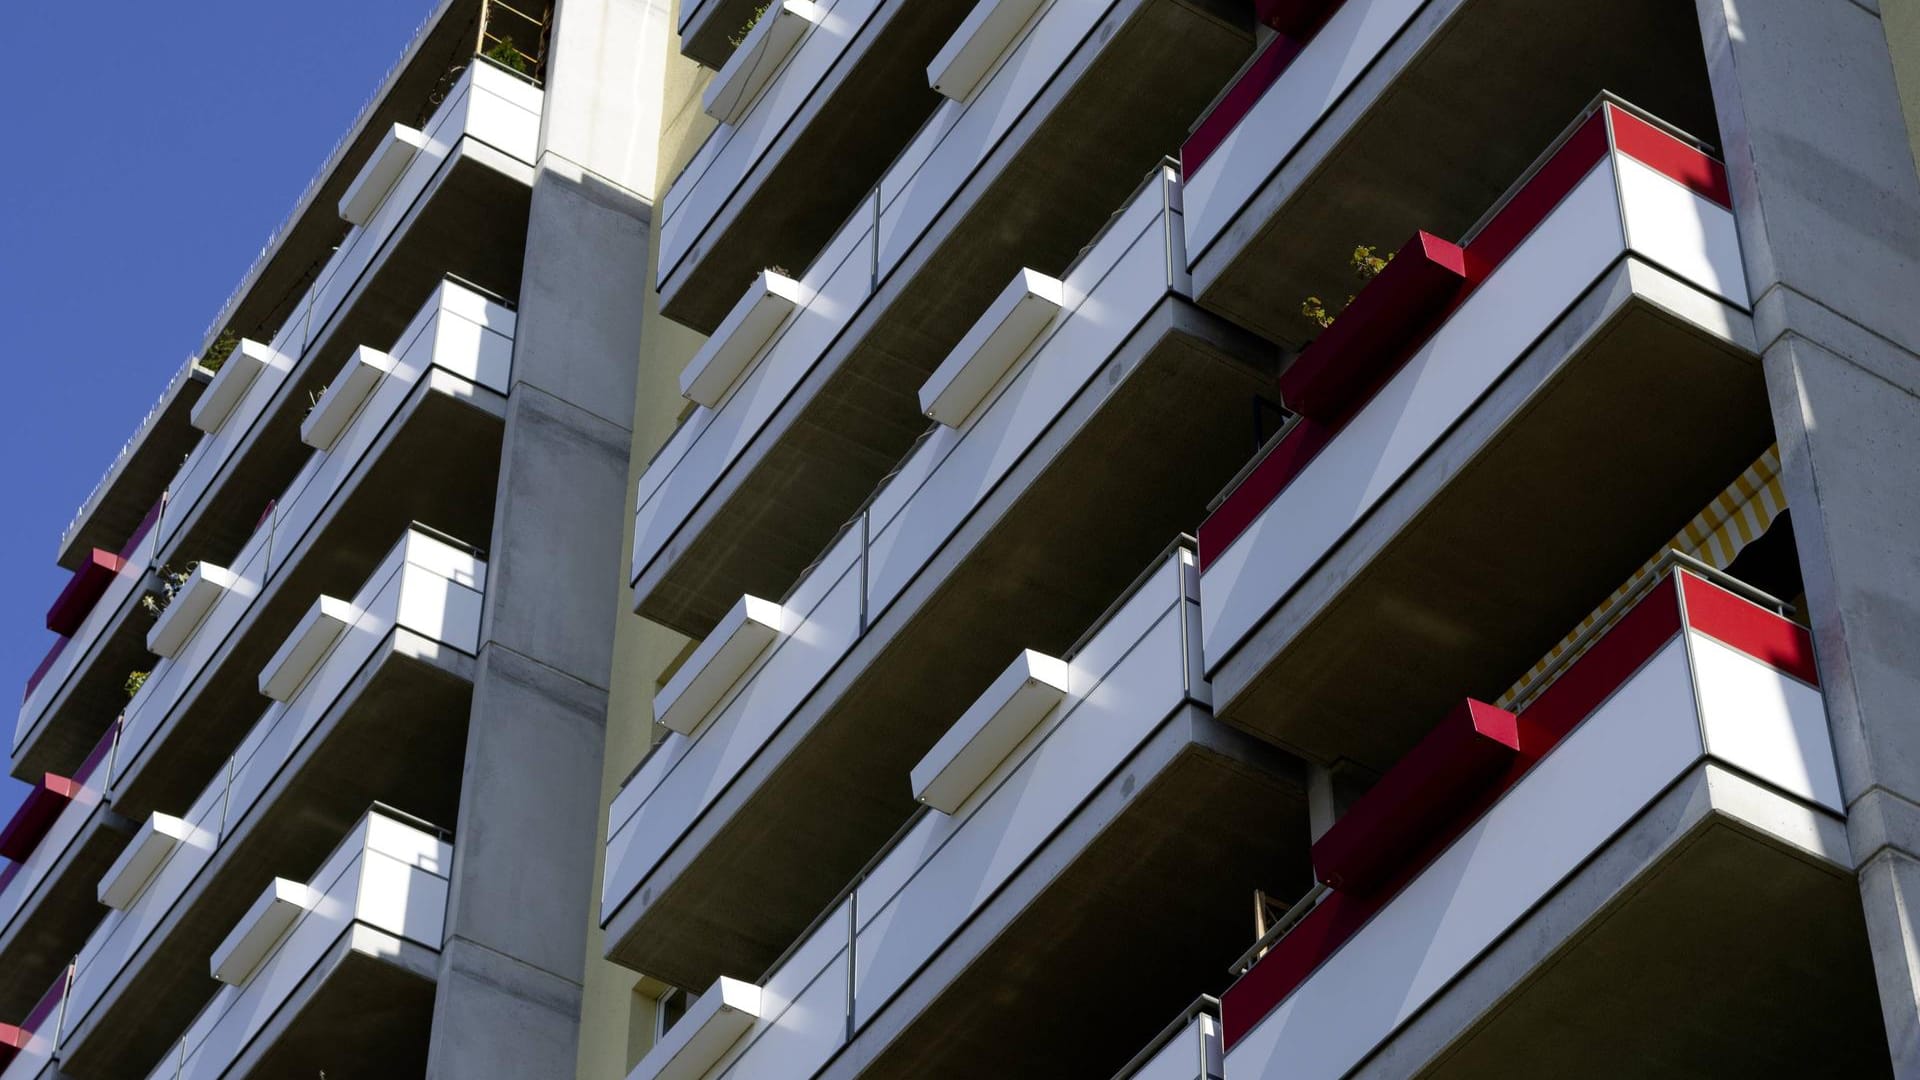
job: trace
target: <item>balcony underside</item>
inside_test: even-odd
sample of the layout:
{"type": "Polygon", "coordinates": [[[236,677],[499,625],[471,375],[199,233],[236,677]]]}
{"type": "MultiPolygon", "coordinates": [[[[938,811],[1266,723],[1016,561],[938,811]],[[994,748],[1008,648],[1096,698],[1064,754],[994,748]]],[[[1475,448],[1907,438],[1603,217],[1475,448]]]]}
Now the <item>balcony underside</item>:
{"type": "Polygon", "coordinates": [[[299,429],[310,406],[360,345],[390,349],[449,274],[507,298],[518,294],[530,197],[531,168],[473,137],[464,137],[361,279],[287,379],[205,497],[184,511],[186,520],[168,526],[162,554],[175,563],[201,559],[225,565],[243,547],[267,502],[280,494],[306,461],[311,449],[301,442],[299,429]]]}
{"type": "MultiPolygon", "coordinates": [[[[376,801],[454,820],[471,692],[472,659],[401,630],[387,639],[277,776],[250,813],[222,843],[187,891],[65,1043],[68,1068],[79,1076],[128,1074],[153,1062],[221,986],[207,976],[207,959],[275,876],[303,880],[313,874],[376,801]]],[[[261,1076],[296,1075],[267,1070],[261,1076]]],[[[379,1071],[339,1075],[387,1075],[379,1071]]]]}
{"type": "Polygon", "coordinates": [[[322,1076],[355,1077],[404,1077],[425,1076],[439,955],[423,946],[356,923],[280,1006],[280,1014],[225,1075],[234,1079],[322,1076]]]}
{"type": "Polygon", "coordinates": [[[78,569],[90,550],[121,551],[202,434],[189,423],[191,411],[210,379],[203,369],[191,366],[179,376],[151,417],[150,425],[136,435],[136,441],[124,459],[114,463],[110,477],[98,493],[98,502],[85,509],[58,555],[59,564],[68,569],[78,569]]]}
{"type": "Polygon", "coordinates": [[[1404,480],[1225,655],[1208,659],[1220,716],[1316,762],[1350,759],[1383,771],[1464,696],[1492,701],[1767,448],[1774,438],[1760,369],[1755,357],[1674,310],[1746,320],[1630,257],[1610,272],[1524,356],[1404,480]]]}
{"type": "Polygon", "coordinates": [[[1058,277],[1158,160],[1175,149],[1188,126],[1251,49],[1250,32],[1184,0],[1129,0],[1108,18],[1112,39],[1086,41],[1019,122],[914,244],[825,354],[681,525],[673,539],[634,582],[640,614],[691,636],[704,637],[742,594],[782,596],[925,429],[917,391],[1012,277],[1024,267],[1058,277]]]}
{"type": "MultiPolygon", "coordinates": [[[[1769,833],[1768,823],[1805,817],[1806,811],[1734,774],[1710,766],[1693,771],[1363,1064],[1354,1077],[1613,1077],[1629,1061],[1634,1076],[1890,1076],[1856,880],[1851,872],[1769,833]]],[[[1846,844],[1839,823],[1823,818],[1822,830],[1843,858],[1846,844]]]]}
{"type": "MultiPolygon", "coordinates": [[[[1356,244],[1396,245],[1420,228],[1447,238],[1462,235],[1596,95],[1608,90],[1693,134],[1713,140],[1717,127],[1695,13],[1690,6],[1659,0],[1624,0],[1600,5],[1543,3],[1539,0],[1441,0],[1427,5],[1274,174],[1266,179],[1208,250],[1191,249],[1196,293],[1202,303],[1280,342],[1297,347],[1318,331],[1298,310],[1308,295],[1339,296],[1354,290],[1347,259],[1356,244]]],[[[1229,163],[1219,158],[1203,168],[1223,168],[1229,163]]]]}
{"type": "Polygon", "coordinates": [[[1218,724],[1203,708],[1189,705],[1179,708],[1006,887],[983,907],[824,1070],[819,1080],[971,1080],[981,1077],[1109,1076],[1199,990],[1216,991],[1227,981],[1227,965],[1252,939],[1247,907],[1254,891],[1305,888],[1306,802],[1298,764],[1218,724]]]}
{"type": "Polygon", "coordinates": [[[113,613],[110,622],[49,703],[28,739],[17,748],[12,765],[12,776],[32,782],[49,772],[69,776],[98,744],[103,734],[129,702],[125,684],[131,672],[151,670],[155,661],[144,640],[154,621],[140,609],[140,599],[147,589],[136,587],[113,613]]]}
{"type": "Polygon", "coordinates": [[[135,826],[103,805],[96,805],[64,856],[22,908],[21,914],[0,935],[0,955],[6,958],[0,966],[0,1015],[18,1020],[33,1008],[64,966],[77,954],[107,910],[96,901],[96,884],[123,849],[135,826]]]}
{"type": "MultiPolygon", "coordinates": [[[[833,92],[814,95],[787,124],[784,132],[753,166],[680,263],[662,274],[659,310],[668,317],[709,334],[739,299],[743,287],[757,272],[770,266],[803,267],[811,262],[942,99],[928,84],[926,68],[973,6],[973,0],[909,0],[873,14],[887,24],[850,47],[857,55],[841,57],[827,77],[833,92]]],[[[700,184],[728,182],[718,177],[702,177],[700,184]]]]}
{"type": "Polygon", "coordinates": [[[231,634],[225,655],[212,661],[183,709],[177,706],[126,769],[115,789],[116,806],[137,820],[151,811],[173,812],[190,804],[270,703],[258,690],[257,675],[319,595],[352,596],[391,549],[393,539],[415,521],[459,538],[490,536],[505,400],[485,387],[473,386],[471,400],[439,392],[424,378],[301,541],[289,553],[274,553],[275,565],[285,567],[231,634]]]}
{"type": "Polygon", "coordinates": [[[909,772],[976,696],[1025,647],[1059,655],[1173,538],[1200,518],[1207,498],[1245,458],[1251,399],[1270,380],[1254,359],[1268,350],[1258,340],[1170,295],[1158,304],[1013,470],[975,510],[652,873],[643,880],[607,926],[612,958],[681,986],[706,986],[720,974],[750,977],[768,966],[913,811],[909,772]]]}

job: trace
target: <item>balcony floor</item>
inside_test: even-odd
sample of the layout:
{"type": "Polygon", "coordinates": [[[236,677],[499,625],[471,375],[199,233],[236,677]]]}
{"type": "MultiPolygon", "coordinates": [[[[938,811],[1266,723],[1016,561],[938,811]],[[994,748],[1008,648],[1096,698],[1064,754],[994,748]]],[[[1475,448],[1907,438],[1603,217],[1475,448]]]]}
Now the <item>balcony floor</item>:
{"type": "Polygon", "coordinates": [[[1745,318],[1630,257],[1610,271],[1347,537],[1225,655],[1207,657],[1221,717],[1323,764],[1344,757],[1383,771],[1465,695],[1491,701],[1757,457],[1774,438],[1760,368],[1751,354],[1701,324],[1745,327],[1745,318]]]}

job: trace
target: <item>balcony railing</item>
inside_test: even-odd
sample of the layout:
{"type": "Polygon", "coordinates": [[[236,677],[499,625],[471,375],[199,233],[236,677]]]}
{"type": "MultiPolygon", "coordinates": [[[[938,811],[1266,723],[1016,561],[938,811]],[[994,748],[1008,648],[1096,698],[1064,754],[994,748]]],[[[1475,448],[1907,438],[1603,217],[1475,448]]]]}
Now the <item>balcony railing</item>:
{"type": "Polygon", "coordinates": [[[766,265],[802,266],[812,259],[941,99],[928,84],[925,68],[973,4],[970,0],[804,0],[771,4],[707,89],[705,107],[720,122],[669,188],[661,202],[659,284],[662,313],[710,334],[736,299],[741,283],[766,265]]]}
{"type": "Polygon", "coordinates": [[[150,1080],[215,1080],[241,1077],[423,1075],[454,848],[442,832],[403,814],[376,805],[305,883],[274,878],[260,902],[244,915],[212,957],[218,992],[149,1075],[150,1080]],[[343,1038],[337,1020],[343,1014],[357,1017],[351,1035],[343,1038]]]}
{"type": "Polygon", "coordinates": [[[1495,0],[1280,0],[1255,5],[1278,31],[1193,129],[1182,151],[1189,206],[1187,242],[1198,295],[1206,305],[1275,340],[1296,344],[1312,336],[1313,326],[1299,310],[1304,297],[1349,288],[1340,268],[1355,244],[1389,242],[1419,227],[1449,236],[1464,228],[1572,113],[1607,88],[1697,133],[1713,137],[1715,116],[1697,24],[1691,14],[1655,0],[1556,10],[1550,19],[1495,0]]]}
{"type": "Polygon", "coordinates": [[[486,567],[470,550],[413,529],[351,600],[319,597],[258,678],[263,691],[276,698],[217,776],[180,818],[155,812],[100,884],[102,900],[114,907],[79,954],[60,1051],[73,1068],[116,1070],[157,1055],[157,1042],[173,1038],[212,988],[194,972],[217,928],[237,919],[263,884],[262,865],[304,874],[368,802],[383,796],[417,796],[445,811],[457,782],[433,779],[435,774],[458,776],[465,691],[477,642],[486,567]],[[381,749],[395,743],[423,749],[419,759],[381,749]]]}
{"type": "Polygon", "coordinates": [[[355,354],[308,413],[309,461],[265,513],[231,568],[202,564],[201,574],[218,576],[205,610],[156,664],[125,712],[114,798],[131,817],[188,797],[231,751],[255,702],[254,672],[297,619],[314,591],[350,589],[381,560],[386,540],[415,517],[471,534],[483,534],[490,519],[499,426],[509,379],[514,315],[503,307],[456,283],[445,281],[401,336],[392,355],[365,348],[355,354]],[[190,720],[195,736],[183,742],[170,736],[190,720]]]}
{"type": "Polygon", "coordinates": [[[1203,996],[1197,1000],[1132,1060],[1114,1076],[1112,1080],[1224,1080],[1224,1063],[1220,1042],[1219,1001],[1203,996]]]}
{"type": "Polygon", "coordinates": [[[1223,997],[1227,1076],[1348,1077],[1369,1057],[1388,1075],[1414,1075],[1449,1053],[1458,1055],[1439,1075],[1474,1075],[1475,1062],[1524,1060],[1551,1076],[1610,1051],[1624,1060],[1711,1060],[1740,1072],[1740,1060],[1798,1073],[1791,1060],[1866,1075],[1823,1055],[1862,1058],[1848,1042],[1882,1053],[1843,822],[1844,811],[1809,634],[1771,609],[1682,566],[1658,575],[1602,637],[1578,654],[1515,715],[1476,703],[1447,719],[1349,811],[1313,848],[1316,874],[1332,887],[1223,997]],[[1527,1040],[1518,1029],[1573,1000],[1607,1019],[1556,1025],[1551,1041],[1527,1040]],[[1717,1004],[1687,1005],[1699,987],[1655,973],[1738,967],[1739,986],[1715,976],[1717,1004]],[[1498,1006],[1509,1019],[1488,1022],[1468,1050],[1453,1042],[1498,1006]]]}
{"type": "Polygon", "coordinates": [[[104,914],[92,895],[98,877],[120,852],[132,830],[130,824],[112,811],[105,793],[112,779],[113,755],[119,726],[115,723],[70,779],[49,775],[21,809],[29,812],[33,799],[59,804],[51,820],[34,830],[40,835],[17,838],[27,849],[7,852],[8,864],[0,873],[0,1016],[21,1016],[57,971],[66,965],[104,914]]]}
{"type": "Polygon", "coordinates": [[[363,223],[351,230],[270,343],[243,342],[225,363],[196,411],[204,435],[170,486],[170,515],[161,530],[159,553],[174,562],[236,550],[245,539],[245,526],[300,464],[298,428],[308,406],[357,346],[395,341],[449,269],[486,288],[517,288],[524,233],[523,213],[537,142],[542,93],[519,77],[488,63],[473,63],[421,132],[395,128],[395,153],[376,155],[352,193],[385,187],[384,195],[368,199],[363,223]],[[434,244],[433,258],[404,259],[402,250],[417,244],[434,244]],[[383,171],[398,159],[406,162],[393,176],[383,171]]]}
{"type": "MultiPolygon", "coordinates": [[[[799,275],[791,309],[743,351],[739,372],[713,401],[696,408],[648,467],[637,487],[632,570],[640,613],[694,636],[705,636],[741,595],[783,594],[924,429],[916,391],[1021,266],[1058,276],[1111,207],[1119,204],[1251,44],[1244,30],[1177,0],[1112,0],[1101,4],[1052,3],[1007,46],[1006,59],[962,101],[946,100],[805,272],[799,275]]],[[[724,324],[707,349],[727,350],[730,327],[724,324]]],[[[756,305],[752,292],[735,311],[756,305]]]]}
{"type": "Polygon", "coordinates": [[[189,358],[172,377],[147,415],[143,418],[61,536],[59,564],[75,569],[93,548],[118,549],[137,527],[146,508],[157,498],[182,457],[191,450],[199,435],[189,424],[189,415],[213,373],[189,358]]]}
{"type": "Polygon", "coordinates": [[[656,714],[673,731],[612,804],[603,909],[613,956],[636,967],[696,987],[724,971],[763,966],[894,829],[912,806],[891,782],[936,741],[955,703],[975,695],[1019,648],[1063,649],[1177,527],[1199,513],[1208,492],[1243,455],[1246,406],[1270,380],[1261,344],[1192,308],[1181,296],[1177,186],[1164,168],[1155,172],[1061,281],[1028,270],[1018,274],[921,393],[937,422],[789,596],[741,599],[656,701],[656,714]],[[705,905],[693,883],[718,866],[747,867],[708,885],[772,894],[740,937],[667,932],[705,905]],[[838,838],[831,852],[799,840],[830,818],[838,838]],[[1045,590],[1045,611],[1022,602],[1028,589],[1045,590]]]}
{"type": "Polygon", "coordinates": [[[1346,757],[1383,769],[1419,734],[1406,724],[1441,712],[1462,686],[1485,687],[1535,656],[1670,533],[1672,521],[1700,505],[1771,442],[1771,423],[1757,366],[1736,232],[1720,163],[1657,123],[1604,99],[1576,123],[1457,247],[1422,233],[1282,375],[1282,396],[1303,415],[1222,499],[1199,532],[1205,598],[1204,647],[1220,713],[1318,761],[1346,757]],[[1386,637],[1374,612],[1397,612],[1386,637]],[[1398,658],[1386,675],[1377,666],[1382,651],[1398,658]]]}
{"type": "Polygon", "coordinates": [[[1208,918],[1191,900],[1203,895],[1223,904],[1289,853],[1298,858],[1304,843],[1301,778],[1277,753],[1212,726],[1193,648],[1198,617],[1193,552],[1176,545],[1064,661],[1026,653],[959,719],[949,737],[910,776],[928,804],[752,988],[725,979],[707,992],[751,1004],[724,1018],[697,1004],[629,1078],[815,1077],[837,1056],[859,1062],[877,1075],[990,1076],[1029,1071],[1056,1076],[1120,1065],[1131,1029],[1139,1046],[1178,1004],[1159,995],[1213,968],[1176,958],[1182,948],[1206,954],[1238,937],[1240,918],[1208,918]],[[1098,1013],[1043,1005],[1123,978],[1139,994],[1098,1013]],[[1085,890],[1127,899],[1095,920],[1084,918],[1085,890]],[[974,971],[988,971],[1004,990],[998,1006],[965,989],[978,983],[974,971]],[[1077,897],[1069,913],[1051,898],[1077,897]]]}

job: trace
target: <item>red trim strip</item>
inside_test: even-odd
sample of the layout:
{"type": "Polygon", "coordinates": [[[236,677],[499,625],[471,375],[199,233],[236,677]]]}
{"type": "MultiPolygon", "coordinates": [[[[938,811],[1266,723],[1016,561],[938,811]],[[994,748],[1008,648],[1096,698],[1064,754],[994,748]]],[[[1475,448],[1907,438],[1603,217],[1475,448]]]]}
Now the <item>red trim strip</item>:
{"type": "Polygon", "coordinates": [[[21,1026],[30,1033],[42,1031],[44,1025],[56,1015],[58,1008],[66,993],[71,970],[69,966],[60,970],[54,981],[31,1011],[21,1026]]]}
{"type": "Polygon", "coordinates": [[[112,553],[95,548],[74,572],[46,613],[45,624],[49,630],[64,637],[71,637],[79,628],[125,565],[125,561],[112,553]]]}
{"type": "Polygon", "coordinates": [[[1263,24],[1283,34],[1306,39],[1316,33],[1345,0],[1254,0],[1256,19],[1263,24]]]}
{"type": "Polygon", "coordinates": [[[1731,211],[1732,205],[1725,166],[1704,152],[1635,115],[1609,105],[1608,110],[1612,118],[1614,146],[1622,153],[1680,183],[1696,193],[1731,211]]]}
{"type": "Polygon", "coordinates": [[[1688,627],[1815,687],[1820,685],[1811,636],[1804,628],[1707,581],[1684,573],[1682,579],[1688,627]]]}
{"type": "Polygon", "coordinates": [[[11,1063],[18,1053],[26,1047],[30,1036],[28,1032],[21,1027],[0,1023],[0,1068],[4,1068],[11,1063]]]}
{"type": "Polygon", "coordinates": [[[122,559],[131,559],[141,542],[157,521],[167,500],[167,496],[164,492],[156,501],[128,539],[119,553],[122,559]]]}
{"type": "Polygon", "coordinates": [[[1468,247],[1470,280],[1475,288],[1523,242],[1607,155],[1609,146],[1603,111],[1597,111],[1579,127],[1480,230],[1468,247]]]}
{"type": "Polygon", "coordinates": [[[1519,719],[1509,712],[1469,699],[1438,725],[1352,806],[1310,849],[1317,879],[1344,893],[1365,894],[1374,891],[1442,826],[1511,764],[1522,748],[1519,719]]]}
{"type": "Polygon", "coordinates": [[[1226,139],[1303,50],[1307,42],[1283,34],[1269,43],[1241,76],[1194,128],[1181,148],[1182,179],[1191,178],[1226,139]]]}
{"type": "Polygon", "coordinates": [[[39,784],[32,787],[9,820],[0,830],[0,856],[16,863],[23,863],[33,852],[65,808],[81,788],[76,782],[48,772],[39,784]]]}
{"type": "Polygon", "coordinates": [[[71,639],[59,636],[27,680],[23,697],[23,702],[30,698],[37,687],[47,674],[71,639]]]}

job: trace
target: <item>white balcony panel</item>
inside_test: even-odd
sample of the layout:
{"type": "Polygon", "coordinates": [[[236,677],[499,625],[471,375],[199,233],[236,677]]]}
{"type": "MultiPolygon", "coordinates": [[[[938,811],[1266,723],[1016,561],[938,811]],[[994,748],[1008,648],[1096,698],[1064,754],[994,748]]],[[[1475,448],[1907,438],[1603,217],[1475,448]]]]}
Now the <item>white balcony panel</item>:
{"type": "Polygon", "coordinates": [[[381,261],[416,200],[431,189],[441,168],[469,138],[531,166],[536,157],[542,92],[514,76],[483,63],[470,64],[425,128],[426,141],[367,223],[347,235],[270,344],[275,359],[269,371],[253,385],[217,433],[201,440],[182,466],[171,487],[172,514],[162,533],[159,550],[167,551],[258,422],[270,410],[294,364],[327,335],[356,285],[381,261]]]}
{"type": "Polygon", "coordinates": [[[755,276],[754,282],[681,373],[679,385],[683,396],[701,405],[717,408],[730,388],[796,306],[805,300],[799,282],[769,269],[755,276]]]}
{"type": "Polygon", "coordinates": [[[348,601],[323,596],[317,599],[257,678],[261,694],[280,702],[290,701],[359,614],[348,601]]]}
{"type": "Polygon", "coordinates": [[[1743,309],[1750,306],[1736,223],[1730,212],[1667,176],[1623,153],[1613,154],[1628,247],[1707,292],[1743,309]]]}
{"type": "Polygon", "coordinates": [[[927,68],[929,85],[945,97],[964,103],[1045,0],[980,0],[954,35],[927,68]]]}
{"type": "Polygon", "coordinates": [[[156,872],[178,845],[195,837],[194,829],[189,823],[169,815],[155,813],[150,816],[99,882],[96,891],[99,902],[110,908],[124,910],[132,906],[150,884],[156,872]]]}
{"type": "Polygon", "coordinates": [[[302,915],[313,907],[317,899],[303,883],[276,877],[247,913],[211,955],[209,963],[210,973],[214,979],[232,986],[244,986],[271,950],[302,915]]]}
{"type": "Polygon", "coordinates": [[[983,781],[1069,692],[1069,667],[1064,661],[1026,649],[962,716],[913,770],[910,779],[916,800],[946,814],[954,814],[983,781]]]}
{"type": "Polygon", "coordinates": [[[1320,558],[1396,485],[1535,341],[1626,250],[1612,171],[1603,160],[1456,311],[1329,444],[1207,568],[1204,576],[1203,645],[1210,672],[1320,558]]]}
{"type": "MultiPolygon", "coordinates": [[[[1180,233],[1165,202],[1164,174],[1144,189],[1064,278],[1065,309],[1046,339],[1035,344],[961,429],[941,427],[920,444],[875,497],[868,510],[870,546],[862,552],[860,529],[849,530],[782,603],[792,626],[722,709],[695,737],[671,734],[616,796],[610,808],[603,915],[618,906],[861,637],[863,574],[868,622],[879,618],[900,592],[1056,419],[1168,289],[1169,241],[1180,233]]],[[[744,395],[759,393],[765,364],[755,368],[719,415],[727,416],[744,395]]]]}
{"type": "Polygon", "coordinates": [[[707,1080],[784,1080],[811,1077],[890,1000],[1161,724],[1185,696],[1191,666],[1184,652],[1197,619],[1192,555],[1180,549],[1139,587],[1072,660],[1069,700],[1034,730],[988,780],[989,791],[969,802],[960,815],[925,814],[877,861],[848,904],[838,903],[768,976],[764,1015],[726,1058],[699,1075],[707,1080]],[[853,958],[853,1016],[846,1015],[848,955],[853,958]]]}
{"type": "Polygon", "coordinates": [[[360,346],[314,404],[302,423],[300,431],[301,441],[307,445],[323,451],[331,448],[354,416],[393,364],[392,358],[382,351],[365,346],[360,346]]]}
{"type": "Polygon", "coordinates": [[[236,577],[230,570],[203,561],[189,574],[159,617],[155,620],[146,637],[148,650],[162,657],[176,656],[186,641],[201,624],[220,596],[233,586],[236,577]]]}
{"type": "Polygon", "coordinates": [[[1193,174],[1186,177],[1186,243],[1190,258],[1199,260],[1268,177],[1287,159],[1424,4],[1424,0],[1345,0],[1263,96],[1193,174]]]}
{"type": "MultiPolygon", "coordinates": [[[[637,488],[631,576],[634,581],[664,551],[682,525],[831,346],[956,193],[1022,117],[1077,48],[1095,31],[1112,4],[1054,4],[1032,22],[1009,57],[967,103],[944,101],[880,182],[873,196],[855,212],[799,279],[806,299],[718,409],[697,408],[648,467],[637,488]]],[[[728,184],[709,184],[697,178],[698,157],[674,188],[698,192],[729,188],[728,184]]],[[[669,273],[669,254],[679,242],[671,216],[662,229],[662,275],[669,273]]],[[[821,32],[837,24],[849,0],[842,0],[821,32]]],[[[711,216],[718,208],[694,212],[711,216]]]]}
{"type": "Polygon", "coordinates": [[[812,25],[820,20],[821,14],[813,0],[774,0],[706,88],[702,98],[703,111],[722,124],[732,124],[749,110],[812,25]]]}
{"type": "Polygon", "coordinates": [[[213,378],[192,410],[190,419],[193,426],[206,433],[218,433],[262,373],[271,369],[283,369],[290,365],[267,345],[250,339],[242,339],[231,352],[213,378]]]}
{"type": "Polygon", "coordinates": [[[312,900],[274,943],[244,985],[224,985],[191,1024],[167,1061],[155,1068],[150,1080],[216,1080],[225,1077],[273,1024],[287,1020],[280,1013],[305,1004],[294,996],[344,940],[351,948],[396,961],[403,942],[437,953],[443,936],[452,848],[445,841],[375,810],[348,836],[309,883],[299,886],[312,900]]]}
{"type": "MultiPolygon", "coordinates": [[[[1755,780],[1804,798],[1838,791],[1819,690],[1690,629],[1669,640],[1539,763],[1228,1051],[1229,1075],[1263,1076],[1277,1069],[1302,1078],[1342,1076],[1445,989],[1483,953],[1675,783],[1707,758],[1731,752],[1755,780]]],[[[1801,807],[1764,824],[1810,852],[1819,850],[1814,807],[1801,807]]]]}
{"type": "Polygon", "coordinates": [[[100,642],[130,618],[140,618],[136,610],[138,596],[143,593],[149,567],[153,564],[161,530],[156,520],[127,555],[122,568],[20,706],[12,741],[12,753],[16,760],[30,743],[44,734],[54,708],[77,673],[83,669],[100,642]]]}
{"type": "Polygon", "coordinates": [[[777,637],[785,632],[786,616],[780,605],[747,595],[728,613],[654,699],[654,715],[668,730],[692,735],[729,690],[777,637]]]}
{"type": "Polygon", "coordinates": [[[699,997],[675,1026],[650,1051],[630,1074],[630,1080],[697,1080],[751,1027],[760,1014],[762,994],[758,986],[724,976],[699,997]]]}
{"type": "Polygon", "coordinates": [[[1145,1061],[1117,1076],[1114,1080],[1223,1080],[1224,1064],[1221,1048],[1219,1019],[1210,1013],[1200,1013],[1176,1033],[1156,1052],[1145,1061]]]}
{"type": "Polygon", "coordinates": [[[921,409],[930,418],[951,428],[960,426],[990,390],[1055,317],[1064,301],[1064,286],[1057,279],[1023,268],[989,307],[918,392],[921,409]]]}
{"type": "Polygon", "coordinates": [[[357,226],[366,224],[426,142],[424,132],[395,122],[390,128],[338,201],[338,213],[342,220],[357,226]]]}

